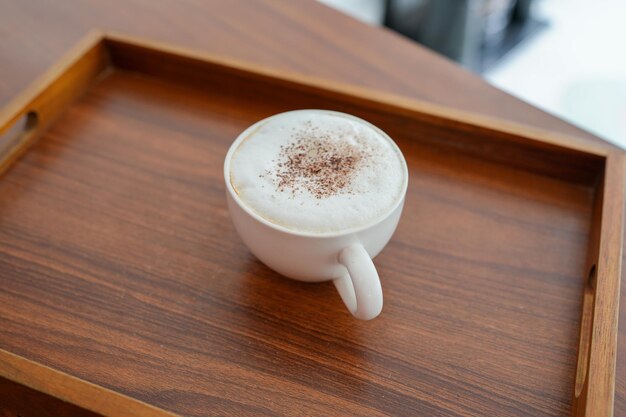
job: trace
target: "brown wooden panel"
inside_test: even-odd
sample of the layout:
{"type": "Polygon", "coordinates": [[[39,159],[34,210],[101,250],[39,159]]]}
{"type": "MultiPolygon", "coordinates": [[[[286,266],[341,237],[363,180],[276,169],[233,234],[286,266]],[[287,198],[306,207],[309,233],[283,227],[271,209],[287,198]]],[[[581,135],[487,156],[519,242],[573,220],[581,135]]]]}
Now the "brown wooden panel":
{"type": "Polygon", "coordinates": [[[589,152],[603,153],[603,147],[591,147],[585,143],[580,143],[581,150],[575,150],[576,142],[574,138],[562,138],[558,143],[565,146],[554,146],[556,135],[543,132],[535,132],[524,126],[508,125],[496,120],[481,120],[475,114],[465,114],[419,102],[407,103],[397,96],[387,96],[371,90],[366,90],[274,70],[198,53],[159,43],[147,43],[122,36],[111,36],[105,42],[113,63],[116,67],[184,84],[196,88],[237,90],[237,94],[246,94],[252,99],[261,96],[271,96],[273,101],[292,100],[297,91],[300,108],[312,100],[326,108],[350,112],[373,122],[392,134],[415,136],[415,140],[453,152],[470,154],[519,168],[589,185],[597,185],[604,162],[604,158],[589,152]],[[534,136],[538,139],[533,141],[527,139],[534,136]]]}
{"type": "Polygon", "coordinates": [[[443,105],[571,134],[599,141],[594,136],[501,91],[443,57],[393,32],[361,23],[327,7],[314,0],[190,0],[181,4],[178,0],[160,0],[156,2],[129,0],[118,2],[108,0],[60,1],[26,0],[0,0],[0,104],[7,103],[92,29],[97,28],[107,31],[116,31],[159,41],[181,45],[198,50],[232,57],[285,70],[383,90],[443,105]]]}
{"type": "MultiPolygon", "coordinates": [[[[603,147],[582,145],[570,152],[557,137],[524,138],[525,131],[501,133],[481,122],[468,131],[469,121],[422,108],[390,103],[386,95],[362,101],[358,90],[339,93],[296,80],[276,83],[268,75],[254,76],[197,65],[192,73],[147,72],[113,50],[112,59],[127,70],[109,73],[61,118],[0,183],[0,268],[6,274],[1,295],[18,307],[0,311],[7,324],[0,346],[116,392],[150,405],[186,415],[222,414],[319,415],[431,415],[560,415],[569,413],[577,366],[578,324],[590,261],[598,264],[605,309],[591,308],[594,318],[617,310],[606,296],[614,282],[618,243],[609,229],[621,230],[622,196],[606,199],[622,186],[622,156],[614,160],[602,201],[592,185],[602,178],[603,147]],[[387,293],[384,315],[370,324],[353,321],[345,312],[329,285],[310,285],[284,281],[249,256],[230,227],[223,198],[221,163],[230,141],[248,125],[267,115],[295,108],[328,106],[365,116],[390,132],[406,155],[411,174],[406,213],[396,238],[378,260],[387,293]],[[468,146],[449,146],[473,130],[481,153],[468,146]],[[505,165],[493,143],[518,146],[505,165]],[[549,165],[567,161],[581,176],[565,175],[549,165]],[[599,204],[602,216],[592,221],[594,198],[599,204]],[[432,140],[433,132],[445,132],[446,140],[432,140]],[[601,230],[599,242],[589,236],[590,230],[601,230]]],[[[614,322],[592,320],[591,362],[611,361],[602,348],[614,322]]],[[[606,390],[593,394],[592,410],[607,416],[606,390]]],[[[613,374],[603,365],[586,371],[593,380],[613,374]]],[[[176,72],[166,59],[163,70],[176,72]]]]}
{"type": "MultiPolygon", "coordinates": [[[[273,67],[371,87],[458,108],[583,137],[591,141],[600,140],[578,128],[510,96],[442,58],[390,32],[354,21],[312,0],[286,1],[211,0],[180,2],[173,0],[146,2],[142,0],[127,0],[121,5],[103,0],[69,1],[1,0],[0,8],[0,104],[8,102],[86,33],[95,27],[119,31],[186,46],[202,51],[230,56],[273,67]]],[[[626,327],[622,318],[619,338],[622,352],[618,354],[617,415],[626,415],[626,380],[620,377],[626,374],[626,327]]],[[[621,306],[626,306],[626,292],[623,291],[621,306]]]]}

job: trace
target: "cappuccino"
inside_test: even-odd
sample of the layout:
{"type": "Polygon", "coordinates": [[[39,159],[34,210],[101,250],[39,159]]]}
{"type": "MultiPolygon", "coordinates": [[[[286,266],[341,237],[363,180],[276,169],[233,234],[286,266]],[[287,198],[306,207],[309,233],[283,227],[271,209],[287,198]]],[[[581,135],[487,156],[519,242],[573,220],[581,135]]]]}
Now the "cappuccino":
{"type": "Polygon", "coordinates": [[[403,156],[393,141],[378,128],[356,117],[337,112],[320,110],[300,110],[280,114],[260,122],[253,127],[235,150],[230,161],[230,183],[242,203],[252,211],[267,221],[295,232],[314,234],[330,234],[363,227],[375,222],[390,212],[401,200],[406,187],[406,166],[403,156]]]}

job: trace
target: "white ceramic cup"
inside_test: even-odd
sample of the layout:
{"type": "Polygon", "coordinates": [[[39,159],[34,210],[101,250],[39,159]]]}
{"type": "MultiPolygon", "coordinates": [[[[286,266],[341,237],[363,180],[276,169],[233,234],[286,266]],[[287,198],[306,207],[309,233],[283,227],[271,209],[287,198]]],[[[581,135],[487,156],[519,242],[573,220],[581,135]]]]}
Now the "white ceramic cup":
{"type": "MultiPolygon", "coordinates": [[[[370,224],[354,229],[349,229],[331,233],[319,234],[294,231],[270,222],[254,212],[239,198],[230,181],[230,165],[233,154],[243,140],[260,125],[275,115],[256,123],[242,132],[232,144],[225,158],[224,168],[227,202],[231,218],[238,233],[251,252],[268,267],[285,276],[297,280],[311,282],[319,282],[332,280],[348,310],[358,319],[369,320],[379,315],[383,305],[383,296],[379,277],[372,260],[386,245],[395,231],[403,208],[408,181],[408,171],[403,157],[402,160],[404,184],[401,196],[391,209],[370,224]]],[[[355,120],[376,130],[379,134],[388,139],[401,155],[397,145],[381,130],[368,122],[354,116],[338,113],[342,116],[355,120]]],[[[295,110],[313,112],[321,110],[295,110]]]]}

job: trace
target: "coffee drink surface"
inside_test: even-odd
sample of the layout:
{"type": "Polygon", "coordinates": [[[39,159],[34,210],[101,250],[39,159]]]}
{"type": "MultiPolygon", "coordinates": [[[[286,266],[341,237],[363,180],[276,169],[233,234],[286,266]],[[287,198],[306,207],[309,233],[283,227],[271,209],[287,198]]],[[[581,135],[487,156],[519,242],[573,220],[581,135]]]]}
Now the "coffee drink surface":
{"type": "Polygon", "coordinates": [[[256,125],[243,140],[233,154],[230,166],[230,182],[243,204],[259,216],[272,223],[295,232],[311,234],[332,234],[366,226],[378,220],[392,210],[402,197],[407,181],[405,163],[399,149],[382,131],[361,119],[341,113],[321,110],[302,110],[279,114],[256,125]]]}

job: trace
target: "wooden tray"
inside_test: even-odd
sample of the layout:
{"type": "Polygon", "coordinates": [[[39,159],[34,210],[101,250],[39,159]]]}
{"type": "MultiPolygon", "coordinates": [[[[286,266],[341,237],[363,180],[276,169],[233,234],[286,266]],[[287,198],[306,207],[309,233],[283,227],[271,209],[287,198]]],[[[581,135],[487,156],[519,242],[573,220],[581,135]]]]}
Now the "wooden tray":
{"type": "Polygon", "coordinates": [[[106,416],[217,415],[322,415],[326,416],[439,415],[561,415],[610,416],[613,410],[616,335],[624,205],[624,157],[608,148],[375,92],[261,68],[174,47],[119,36],[93,33],[0,113],[0,133],[4,133],[0,166],[6,171],[0,183],[0,376],[11,389],[0,390],[0,403],[23,386],[41,392],[13,407],[15,414],[50,409],[37,403],[53,397],[106,416]],[[297,108],[324,108],[348,112],[369,120],[391,134],[405,154],[411,175],[405,211],[396,235],[377,260],[386,301],[382,315],[369,323],[352,319],[330,284],[308,284],[282,279],[250,256],[231,226],[224,199],[222,160],[231,141],[248,125],[271,114],[297,108]]]}

